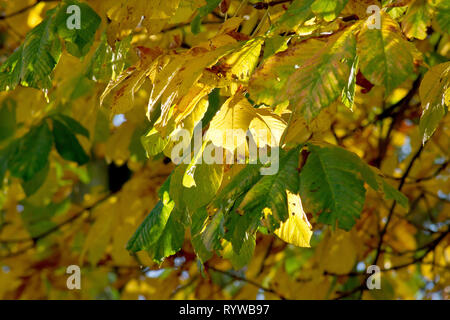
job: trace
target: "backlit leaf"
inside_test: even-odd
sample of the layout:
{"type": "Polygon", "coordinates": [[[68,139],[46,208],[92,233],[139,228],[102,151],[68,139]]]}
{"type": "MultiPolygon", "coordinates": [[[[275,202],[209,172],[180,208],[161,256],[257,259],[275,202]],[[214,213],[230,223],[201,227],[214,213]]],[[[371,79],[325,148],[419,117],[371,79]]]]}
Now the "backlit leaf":
{"type": "Polygon", "coordinates": [[[280,227],[274,231],[277,236],[284,241],[299,247],[310,247],[310,239],[312,235],[312,228],[302,207],[300,197],[297,195],[287,191],[287,199],[289,207],[289,216],[287,220],[280,223],[280,227]]]}
{"type": "Polygon", "coordinates": [[[351,27],[350,29],[330,37],[325,43],[314,39],[308,40],[277,54],[266,60],[262,66],[254,75],[250,83],[250,95],[258,103],[263,103],[269,105],[277,104],[289,100],[291,108],[302,114],[306,119],[310,120],[319,114],[320,110],[329,106],[340,96],[349,79],[352,66],[356,53],[356,42],[354,31],[351,27]]]}
{"type": "Polygon", "coordinates": [[[360,58],[360,69],[363,75],[373,84],[385,87],[385,96],[389,95],[392,91],[413,74],[413,68],[414,56],[412,52],[412,45],[405,39],[401,35],[398,24],[391,18],[387,15],[381,12],[381,29],[369,28],[371,22],[369,21],[363,24],[358,37],[358,55],[360,58]]]}
{"type": "Polygon", "coordinates": [[[419,91],[423,111],[420,120],[420,130],[422,138],[422,142],[425,143],[433,134],[437,128],[440,121],[448,111],[450,92],[449,94],[450,86],[450,63],[444,63],[435,66],[428,71],[425,75],[420,86],[419,91]]]}
{"type": "Polygon", "coordinates": [[[402,21],[402,29],[408,38],[416,38],[422,40],[427,37],[427,27],[431,21],[429,12],[430,8],[429,8],[426,0],[416,0],[408,9],[405,16],[402,21]]]}
{"type": "Polygon", "coordinates": [[[86,4],[71,0],[66,0],[59,10],[56,16],[55,21],[58,34],[65,42],[67,51],[73,55],[79,57],[81,57],[87,54],[94,40],[95,33],[101,22],[101,19],[93,9],[86,4]],[[68,9],[75,5],[78,9],[79,7],[80,19],[79,29],[75,28],[68,28],[70,17],[78,12],[68,13],[68,9]]]}
{"type": "Polygon", "coordinates": [[[326,21],[331,21],[335,19],[343,9],[347,3],[348,0],[316,0],[311,6],[311,10],[317,15],[321,16],[326,21]]]}

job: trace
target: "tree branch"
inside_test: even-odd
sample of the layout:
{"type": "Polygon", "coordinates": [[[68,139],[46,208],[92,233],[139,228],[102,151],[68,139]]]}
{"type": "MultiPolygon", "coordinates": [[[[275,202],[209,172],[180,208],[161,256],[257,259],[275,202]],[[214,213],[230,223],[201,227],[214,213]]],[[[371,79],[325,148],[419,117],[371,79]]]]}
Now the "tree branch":
{"type": "MultiPolygon", "coordinates": [[[[383,239],[387,231],[390,222],[393,215],[393,213],[397,203],[398,202],[394,201],[391,207],[385,224],[379,235],[379,240],[375,257],[373,261],[372,265],[376,265],[378,261],[380,255],[380,251],[383,243],[383,239]]],[[[400,192],[403,187],[406,179],[415,162],[419,157],[425,145],[421,145],[419,149],[416,153],[411,160],[400,181],[398,188],[400,192]]]]}
{"type": "Polygon", "coordinates": [[[254,3],[253,6],[254,8],[259,10],[262,9],[268,9],[269,7],[285,3],[289,3],[293,1],[294,0],[277,0],[279,1],[263,2],[262,1],[260,2],[254,3]]]}
{"type": "Polygon", "coordinates": [[[271,288],[268,288],[254,281],[227,271],[224,271],[208,265],[207,268],[220,273],[230,277],[236,280],[245,282],[263,290],[263,291],[271,293],[277,296],[281,299],[283,300],[287,300],[287,298],[283,295],[280,293],[271,288]]]}
{"type": "MultiPolygon", "coordinates": [[[[425,249],[427,249],[425,253],[409,262],[387,268],[380,268],[380,272],[386,272],[398,270],[412,265],[417,263],[421,263],[426,256],[437,247],[438,244],[447,237],[450,233],[450,228],[444,232],[435,239],[424,246],[415,250],[418,251],[425,249]]],[[[368,290],[365,284],[367,277],[365,277],[365,281],[360,285],[347,292],[343,292],[337,297],[333,299],[339,300],[352,295],[358,292],[362,293],[364,290],[368,290]]],[[[324,275],[339,276],[361,276],[366,275],[362,272],[352,272],[342,275],[326,272],[325,271],[324,275]]],[[[446,268],[448,267],[439,265],[437,267],[446,268]]]]}

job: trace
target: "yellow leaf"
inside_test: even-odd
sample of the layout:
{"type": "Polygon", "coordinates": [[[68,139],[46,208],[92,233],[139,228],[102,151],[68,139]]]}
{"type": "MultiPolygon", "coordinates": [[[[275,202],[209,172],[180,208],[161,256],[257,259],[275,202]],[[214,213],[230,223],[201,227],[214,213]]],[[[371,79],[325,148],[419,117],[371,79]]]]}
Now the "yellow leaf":
{"type": "Polygon", "coordinates": [[[232,84],[231,92],[235,93],[238,88],[240,84],[247,84],[250,78],[250,76],[255,68],[258,62],[263,41],[262,39],[254,39],[246,43],[243,48],[232,54],[225,61],[226,65],[232,66],[228,73],[227,71],[227,76],[230,80],[238,82],[232,84]]]}
{"type": "Polygon", "coordinates": [[[259,108],[253,109],[255,113],[255,118],[251,122],[249,127],[256,142],[257,146],[262,147],[266,145],[271,146],[277,146],[280,144],[280,140],[286,128],[286,122],[279,116],[273,113],[270,108],[261,107],[259,108]]]}
{"type": "Polygon", "coordinates": [[[110,0],[105,4],[105,8],[108,8],[107,13],[108,18],[112,21],[108,30],[108,39],[110,43],[114,43],[114,40],[120,39],[125,34],[136,28],[140,24],[146,28],[149,34],[155,34],[160,32],[175,14],[179,6],[180,0],[153,0],[149,1],[133,0],[123,0],[119,1],[115,0],[110,0]]]}
{"type": "Polygon", "coordinates": [[[210,124],[210,128],[207,133],[208,140],[211,140],[214,145],[222,147],[232,152],[240,145],[246,142],[246,134],[251,122],[255,117],[255,112],[249,101],[242,94],[237,94],[226,101],[221,107],[218,113],[215,115],[210,124]]]}
{"type": "Polygon", "coordinates": [[[253,108],[249,101],[241,94],[237,94],[226,101],[212,120],[207,135],[207,139],[211,140],[214,145],[223,147],[231,152],[246,142],[247,130],[251,129],[252,134],[258,146],[263,148],[266,144],[273,146],[278,145],[281,137],[286,125],[283,119],[266,108],[253,108]]]}
{"type": "Polygon", "coordinates": [[[286,221],[281,223],[279,228],[274,232],[278,237],[284,241],[292,244],[299,247],[310,247],[310,239],[312,235],[312,228],[302,207],[301,200],[299,196],[288,191],[287,190],[289,209],[289,217],[286,221]]]}
{"type": "Polygon", "coordinates": [[[134,105],[134,100],[136,92],[141,88],[146,78],[158,64],[156,59],[162,52],[159,50],[155,50],[146,48],[141,50],[141,59],[137,65],[129,68],[119,75],[117,79],[112,79],[103,93],[100,99],[100,104],[102,105],[108,96],[112,95],[110,104],[110,108],[113,114],[125,113],[132,109],[134,105]]]}
{"type": "Polygon", "coordinates": [[[162,69],[159,73],[156,74],[148,105],[148,111],[147,115],[150,119],[150,115],[158,101],[161,101],[161,115],[157,123],[161,126],[166,126],[171,116],[170,110],[173,105],[179,103],[180,101],[198,81],[202,75],[204,69],[216,63],[219,59],[230,51],[235,48],[235,45],[229,45],[210,51],[204,48],[193,48],[184,54],[175,55],[162,69]]]}

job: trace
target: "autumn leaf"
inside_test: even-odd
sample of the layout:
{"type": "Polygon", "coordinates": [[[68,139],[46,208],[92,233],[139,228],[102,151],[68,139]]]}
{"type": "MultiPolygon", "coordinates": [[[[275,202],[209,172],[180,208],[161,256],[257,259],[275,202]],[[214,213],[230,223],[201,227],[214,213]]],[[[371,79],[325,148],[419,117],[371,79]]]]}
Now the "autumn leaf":
{"type": "Polygon", "coordinates": [[[419,89],[419,92],[422,104],[423,111],[421,116],[420,125],[420,130],[423,143],[425,143],[432,135],[437,128],[439,122],[448,111],[448,107],[450,104],[450,63],[444,63],[433,67],[426,73],[419,89]]]}
{"type": "MultiPolygon", "coordinates": [[[[448,299],[450,183],[449,153],[449,0],[335,0],[251,1],[229,0],[112,0],[0,1],[0,300],[277,300],[294,299],[373,300],[448,299]],[[79,266],[81,289],[76,285],[79,266]]],[[[186,309],[164,308],[164,315],[170,318],[186,309]]]]}

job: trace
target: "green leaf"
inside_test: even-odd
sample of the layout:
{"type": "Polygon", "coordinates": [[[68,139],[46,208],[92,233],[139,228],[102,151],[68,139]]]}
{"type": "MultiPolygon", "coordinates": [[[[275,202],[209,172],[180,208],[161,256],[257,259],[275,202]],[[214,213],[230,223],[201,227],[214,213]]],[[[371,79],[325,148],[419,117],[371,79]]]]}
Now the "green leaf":
{"type": "Polygon", "coordinates": [[[448,0],[437,0],[435,3],[435,19],[438,25],[443,33],[450,34],[450,4],[448,0]]]}
{"type": "Polygon", "coordinates": [[[0,91],[14,90],[21,80],[21,75],[23,67],[22,57],[23,51],[23,46],[20,46],[0,67],[0,91]]]}
{"type": "Polygon", "coordinates": [[[207,250],[210,251],[216,250],[217,251],[222,249],[221,240],[225,234],[224,223],[224,216],[222,211],[219,211],[206,223],[202,229],[201,234],[201,238],[202,242],[207,250]]]}
{"type": "Polygon", "coordinates": [[[103,33],[99,44],[93,55],[85,74],[90,80],[107,82],[112,79],[113,81],[117,80],[117,76],[120,75],[127,65],[127,60],[131,46],[132,34],[119,41],[116,41],[114,51],[107,41],[106,33],[103,33]]]}
{"type": "Polygon", "coordinates": [[[56,114],[55,118],[65,124],[74,134],[78,134],[83,136],[87,138],[89,138],[90,135],[88,130],[84,127],[76,120],[70,117],[63,114],[56,114]]]}
{"type": "Polygon", "coordinates": [[[371,187],[375,191],[383,193],[385,198],[395,200],[404,208],[408,208],[408,198],[385,181],[381,176],[376,173],[376,169],[369,166],[354,153],[333,145],[321,145],[309,144],[308,149],[310,153],[300,175],[300,195],[305,211],[320,215],[317,221],[347,230],[351,229],[359,217],[364,205],[366,189],[364,183],[371,187]]]}
{"type": "Polygon", "coordinates": [[[0,90],[12,90],[19,84],[29,87],[49,89],[52,85],[50,75],[59,60],[61,53],[61,44],[54,31],[54,10],[48,12],[48,17],[28,33],[25,38],[24,42],[14,54],[12,54],[0,68],[0,90]]]}
{"type": "Polygon", "coordinates": [[[197,34],[200,32],[200,28],[202,20],[205,17],[210,13],[219,5],[222,0],[206,0],[206,4],[200,8],[198,10],[197,14],[194,18],[191,23],[191,31],[193,34],[197,34]]]}
{"type": "Polygon", "coordinates": [[[280,161],[278,174],[274,175],[261,176],[260,171],[262,165],[254,165],[250,164],[240,171],[238,175],[227,185],[223,189],[210,205],[210,210],[219,213],[223,212],[225,219],[226,239],[231,242],[236,254],[240,253],[243,239],[247,239],[255,233],[260,223],[263,208],[268,207],[276,212],[275,221],[271,221],[274,230],[280,222],[286,220],[288,215],[286,190],[291,190],[297,193],[298,185],[298,147],[282,156],[280,161]],[[245,198],[246,203],[242,202],[245,198]]]}
{"type": "Polygon", "coordinates": [[[352,65],[350,75],[347,84],[344,88],[342,92],[341,99],[344,105],[353,111],[354,101],[355,92],[356,88],[356,80],[358,69],[359,59],[356,55],[352,65]]]}
{"type": "Polygon", "coordinates": [[[324,146],[308,145],[310,153],[300,175],[300,194],[305,211],[319,215],[319,222],[320,222],[348,230],[354,225],[362,210],[364,204],[366,191],[364,187],[364,180],[368,180],[373,188],[378,189],[376,177],[372,170],[363,163],[357,155],[342,148],[331,146],[324,146]]]}
{"type": "Polygon", "coordinates": [[[397,23],[386,14],[380,11],[381,17],[381,29],[375,28],[369,29],[367,22],[361,28],[358,38],[358,53],[360,60],[360,69],[365,78],[373,84],[385,87],[385,96],[387,96],[397,87],[413,74],[413,64],[414,60],[413,53],[413,45],[403,38],[397,23]]]}
{"type": "Polygon", "coordinates": [[[249,92],[251,97],[257,104],[276,105],[288,100],[292,109],[302,114],[308,121],[317,116],[322,109],[328,107],[340,96],[349,79],[356,52],[356,40],[353,27],[345,31],[332,36],[325,42],[314,39],[307,40],[273,56],[265,61],[260,69],[255,72],[250,82],[249,92]]]}
{"type": "Polygon", "coordinates": [[[209,206],[209,207],[212,212],[223,212],[225,219],[225,225],[227,230],[228,230],[225,236],[227,240],[232,242],[233,248],[238,254],[242,244],[242,240],[257,230],[262,213],[261,211],[257,211],[251,214],[244,214],[242,216],[232,209],[239,206],[248,190],[260,180],[262,176],[260,172],[262,165],[260,164],[248,164],[229,182],[215,198],[209,206]]]}
{"type": "Polygon", "coordinates": [[[61,121],[53,119],[53,134],[56,148],[61,157],[67,160],[76,162],[80,165],[86,164],[89,160],[89,157],[84,150],[80,144],[73,131],[61,121]]]}
{"type": "Polygon", "coordinates": [[[233,178],[231,182],[226,185],[222,190],[215,198],[212,203],[211,206],[219,210],[222,210],[226,213],[228,213],[234,205],[236,201],[239,197],[243,195],[255,184],[262,178],[260,171],[263,165],[257,164],[248,164],[245,168],[241,170],[237,176],[233,178]]]}
{"type": "Polygon", "coordinates": [[[220,94],[219,96],[220,89],[218,88],[214,88],[208,96],[208,108],[204,115],[202,119],[202,126],[204,127],[208,125],[214,116],[220,108],[222,104],[220,98],[220,94]]]}
{"type": "MultiPolygon", "coordinates": [[[[233,250],[236,254],[240,254],[241,249],[244,242],[255,234],[261,224],[261,219],[263,214],[262,210],[252,211],[254,212],[248,212],[245,214],[239,214],[237,210],[234,210],[228,214],[225,223],[225,227],[227,231],[225,235],[225,238],[232,243],[233,250]]],[[[244,199],[245,195],[241,195],[236,201],[235,206],[237,207],[241,204],[243,199],[244,199]]]]}
{"type": "Polygon", "coordinates": [[[2,103],[0,110],[0,142],[13,136],[15,132],[16,128],[16,103],[14,100],[7,98],[2,103]]]}
{"type": "Polygon", "coordinates": [[[182,182],[184,174],[186,170],[187,165],[181,165],[176,168],[172,176],[170,184],[170,194],[176,205],[181,209],[186,208],[191,214],[199,208],[204,206],[212,200],[221,184],[223,175],[223,166],[216,164],[197,164],[194,176],[196,184],[189,188],[185,187],[182,182]]]}
{"type": "Polygon", "coordinates": [[[402,20],[402,29],[405,34],[408,38],[415,38],[423,40],[427,37],[427,26],[430,24],[431,20],[429,13],[429,8],[426,0],[416,0],[409,6],[405,16],[402,20]]]}
{"type": "Polygon", "coordinates": [[[53,144],[53,137],[46,121],[44,121],[38,126],[34,127],[24,136],[13,142],[11,157],[9,161],[9,169],[14,177],[22,178],[25,182],[31,180],[35,174],[44,169],[48,162],[48,157],[53,144]]]}
{"type": "Polygon", "coordinates": [[[167,257],[174,254],[181,249],[184,239],[184,227],[181,221],[181,214],[178,210],[174,209],[175,204],[169,195],[166,183],[164,190],[161,190],[162,198],[155,207],[145,219],[128,242],[126,249],[132,252],[136,252],[146,250],[151,258],[156,262],[161,263],[167,257]]]}
{"type": "Polygon", "coordinates": [[[26,196],[29,197],[38,191],[39,189],[44,183],[48,175],[49,171],[49,165],[47,164],[43,169],[36,173],[32,179],[28,181],[24,181],[22,184],[22,187],[25,192],[26,196]]]}
{"type": "Polygon", "coordinates": [[[0,189],[3,185],[3,181],[6,173],[8,169],[8,164],[10,155],[8,149],[10,148],[6,148],[1,150],[0,151],[0,189]]]}
{"type": "Polygon", "coordinates": [[[162,152],[169,142],[169,139],[165,138],[165,139],[161,137],[161,135],[155,128],[151,128],[146,134],[141,137],[141,142],[147,154],[147,157],[154,156],[162,152]]]}
{"type": "Polygon", "coordinates": [[[153,255],[153,260],[157,262],[162,263],[165,258],[174,254],[180,250],[183,244],[185,231],[183,224],[181,221],[183,218],[181,212],[176,209],[172,211],[172,212],[159,239],[155,244],[153,250],[147,250],[152,257],[153,255]]]}
{"type": "Polygon", "coordinates": [[[66,0],[62,6],[59,9],[56,15],[55,22],[57,33],[65,42],[67,51],[71,54],[77,57],[83,57],[88,53],[93,42],[96,31],[101,23],[101,19],[93,9],[87,4],[76,1],[66,0]],[[75,28],[68,28],[69,23],[73,23],[72,19],[78,12],[74,11],[69,13],[68,10],[72,6],[79,8],[79,29],[75,28]]]}
{"type": "Polygon", "coordinates": [[[255,239],[256,237],[255,235],[251,235],[251,236],[247,238],[242,240],[242,245],[238,254],[234,249],[232,243],[226,241],[224,247],[223,245],[223,250],[222,254],[223,258],[230,260],[234,269],[238,270],[242,268],[247,265],[250,261],[253,255],[256,243],[255,239]]]}
{"type": "Polygon", "coordinates": [[[48,11],[45,19],[32,30],[28,32],[22,45],[4,62],[0,68],[0,91],[12,90],[18,85],[40,89],[48,89],[52,87],[51,74],[59,60],[61,53],[61,42],[58,35],[62,37],[65,41],[67,50],[72,54],[79,57],[83,56],[88,52],[93,41],[95,33],[101,21],[100,17],[86,4],[75,1],[69,0],[60,5],[48,11]],[[71,17],[67,12],[67,8],[71,5],[76,5],[81,11],[81,20],[80,29],[69,30],[67,24],[71,17]]]}
{"type": "Polygon", "coordinates": [[[408,210],[409,206],[409,201],[407,197],[402,193],[385,181],[384,179],[380,178],[382,180],[381,182],[382,190],[386,199],[389,200],[394,200],[398,202],[401,206],[408,210]]]}
{"type": "Polygon", "coordinates": [[[314,0],[294,0],[290,5],[288,9],[280,18],[277,22],[275,28],[275,32],[283,31],[286,30],[295,29],[302,26],[303,24],[314,16],[311,10],[311,6],[314,0]]]}
{"type": "Polygon", "coordinates": [[[208,214],[206,208],[202,207],[195,211],[192,216],[191,233],[191,241],[195,252],[197,256],[200,260],[203,263],[210,259],[213,255],[212,251],[208,250],[203,242],[201,233],[206,223],[208,218],[208,214]]]}
{"type": "Polygon", "coordinates": [[[109,81],[112,76],[112,71],[110,67],[111,62],[113,58],[113,49],[108,45],[106,34],[103,32],[101,40],[90,61],[86,73],[86,77],[91,80],[98,81],[109,81]]]}
{"type": "Polygon", "coordinates": [[[446,62],[432,67],[425,75],[419,88],[419,93],[423,110],[420,121],[419,127],[422,138],[422,142],[425,143],[434,133],[440,121],[448,111],[448,107],[450,104],[450,62],[446,62]]]}
{"type": "Polygon", "coordinates": [[[56,226],[56,223],[52,221],[52,217],[65,213],[69,209],[71,204],[70,199],[66,199],[59,203],[51,203],[47,206],[43,207],[36,206],[27,202],[26,201],[22,202],[23,207],[23,211],[21,212],[21,216],[25,226],[32,237],[38,237],[44,234],[56,226]]]}
{"type": "Polygon", "coordinates": [[[289,37],[285,37],[277,35],[274,36],[266,39],[264,43],[264,52],[263,59],[266,59],[273,55],[277,53],[285,50],[288,48],[287,43],[289,39],[289,37]]]}
{"type": "Polygon", "coordinates": [[[311,6],[311,10],[317,15],[321,17],[326,21],[329,22],[337,18],[340,13],[344,8],[348,1],[349,0],[316,0],[311,6]]]}
{"type": "Polygon", "coordinates": [[[272,217],[276,220],[271,222],[273,230],[279,223],[284,221],[288,218],[289,214],[286,189],[297,194],[299,184],[298,177],[299,148],[294,148],[281,157],[279,161],[279,169],[276,175],[267,175],[262,178],[248,191],[239,207],[243,211],[243,215],[249,215],[258,214],[265,208],[270,208],[272,212],[271,219],[272,217]]]}
{"type": "Polygon", "coordinates": [[[133,38],[132,33],[130,35],[115,43],[115,48],[112,60],[108,60],[109,63],[111,63],[112,75],[112,79],[115,80],[120,73],[124,70],[127,65],[127,61],[130,49],[131,49],[131,42],[133,38]]]}

